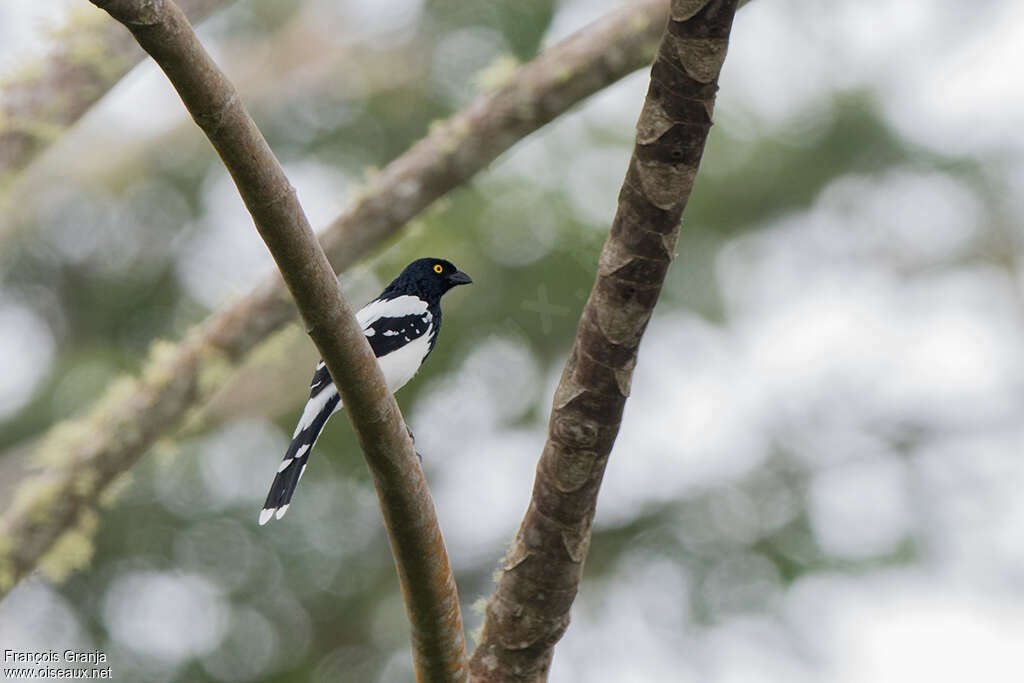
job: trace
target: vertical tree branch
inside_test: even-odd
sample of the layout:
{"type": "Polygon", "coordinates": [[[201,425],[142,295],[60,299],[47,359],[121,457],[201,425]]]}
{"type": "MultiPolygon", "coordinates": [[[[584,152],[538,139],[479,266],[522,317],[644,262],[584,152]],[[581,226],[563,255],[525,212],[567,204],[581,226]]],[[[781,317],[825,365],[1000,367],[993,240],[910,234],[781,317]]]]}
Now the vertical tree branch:
{"type": "Polygon", "coordinates": [[[503,562],[504,572],[487,608],[480,642],[470,661],[471,681],[546,681],[554,646],[566,628],[588,550],[598,491],[630,388],[639,343],[657,300],[677,242],[681,216],[691,191],[710,127],[718,76],[724,60],[737,0],[672,0],[669,21],[652,68],[650,86],[637,126],[636,144],[619,197],[618,209],[600,258],[595,284],[585,305],[571,353],[554,397],[547,441],[539,461],[530,505],[517,535],[503,562]]]}
{"type": "Polygon", "coordinates": [[[457,591],[427,485],[393,395],[387,389],[377,361],[339,287],[337,279],[281,167],[232,86],[200,44],[183,13],[171,0],[90,0],[124,24],[170,79],[196,123],[201,127],[224,162],[273,257],[340,392],[375,483],[411,624],[415,668],[419,681],[464,681],[467,673],[463,631],[457,591]]]}

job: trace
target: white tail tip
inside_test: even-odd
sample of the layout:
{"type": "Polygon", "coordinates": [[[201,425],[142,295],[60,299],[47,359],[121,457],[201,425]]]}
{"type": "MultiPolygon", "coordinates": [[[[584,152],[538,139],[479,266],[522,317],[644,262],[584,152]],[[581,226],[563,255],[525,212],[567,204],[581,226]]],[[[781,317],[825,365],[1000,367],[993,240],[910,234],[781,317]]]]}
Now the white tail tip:
{"type": "Polygon", "coordinates": [[[287,511],[290,504],[286,504],[276,510],[275,519],[281,519],[287,511]]]}
{"type": "MultiPolygon", "coordinates": [[[[259,525],[261,526],[266,524],[271,518],[273,516],[276,509],[274,508],[262,509],[259,516],[259,525]]],[[[281,517],[279,513],[278,518],[281,517]]]]}

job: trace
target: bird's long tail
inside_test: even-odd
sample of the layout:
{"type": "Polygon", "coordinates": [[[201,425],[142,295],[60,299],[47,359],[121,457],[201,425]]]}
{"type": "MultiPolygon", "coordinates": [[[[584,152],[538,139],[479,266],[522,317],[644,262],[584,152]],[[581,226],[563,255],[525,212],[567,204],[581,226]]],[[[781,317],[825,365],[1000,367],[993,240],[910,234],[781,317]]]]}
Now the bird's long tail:
{"type": "Polygon", "coordinates": [[[263,525],[273,517],[279,519],[286,513],[296,487],[307,465],[311,450],[330,416],[341,407],[340,397],[322,361],[317,367],[311,388],[310,397],[293,434],[292,440],[278,469],[259,517],[259,524],[263,525]]]}

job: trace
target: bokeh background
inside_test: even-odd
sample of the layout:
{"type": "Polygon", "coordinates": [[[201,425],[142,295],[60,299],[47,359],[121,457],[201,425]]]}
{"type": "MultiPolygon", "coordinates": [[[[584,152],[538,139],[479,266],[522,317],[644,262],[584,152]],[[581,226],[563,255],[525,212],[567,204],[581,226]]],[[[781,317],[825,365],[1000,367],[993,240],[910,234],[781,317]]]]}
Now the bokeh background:
{"type": "MultiPolygon", "coordinates": [[[[755,0],[737,16],[713,128],[664,295],[644,340],[630,401],[600,497],[593,544],[571,626],[554,654],[553,682],[1016,681],[1024,679],[1024,312],[1024,136],[1024,6],[1014,0],[896,2],[755,0]]],[[[133,471],[132,483],[105,512],[91,566],[56,585],[35,576],[0,602],[0,648],[102,650],[123,681],[400,681],[412,679],[405,615],[371,485],[346,421],[331,422],[288,517],[259,529],[255,518],[305,397],[316,352],[296,323],[267,342],[203,411],[199,426],[168,436],[133,471]]],[[[526,140],[342,279],[353,300],[363,303],[414,256],[446,255],[477,283],[446,298],[445,330],[428,365],[398,396],[422,451],[472,633],[482,621],[478,603],[493,590],[492,574],[526,507],[550,402],[616,201],[648,75],[638,72],[526,140]]],[[[264,278],[272,265],[225,171],[154,65],[143,63],[17,180],[0,239],[0,476],[9,495],[35,440],[48,427],[87,408],[116,377],[136,371],[154,339],[172,339],[264,278]]],[[[467,2],[452,0],[239,0],[200,25],[200,36],[232,77],[295,184],[314,225],[326,225],[373,172],[487,87],[489,73],[530,56],[616,6],[594,0],[467,2]]],[[[0,4],[0,73],[13,73],[51,48],[50,31],[86,2],[0,4]]]]}

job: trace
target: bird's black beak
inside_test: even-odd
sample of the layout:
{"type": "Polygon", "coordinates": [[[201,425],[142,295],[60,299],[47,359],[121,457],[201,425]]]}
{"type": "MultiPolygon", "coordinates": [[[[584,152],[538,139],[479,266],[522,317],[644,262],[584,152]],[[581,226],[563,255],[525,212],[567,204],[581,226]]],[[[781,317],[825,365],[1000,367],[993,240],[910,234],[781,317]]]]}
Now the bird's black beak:
{"type": "Polygon", "coordinates": [[[474,281],[467,274],[461,271],[456,271],[448,276],[448,280],[453,286],[466,284],[470,284],[474,281]]]}

